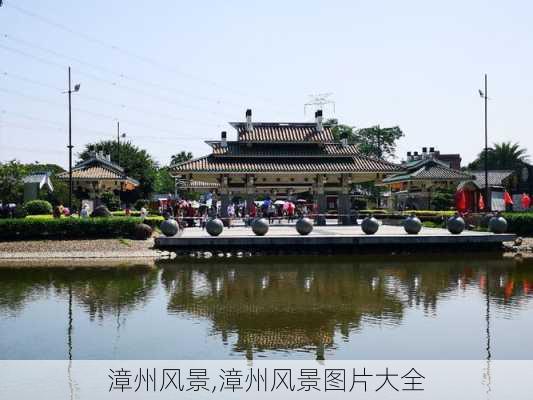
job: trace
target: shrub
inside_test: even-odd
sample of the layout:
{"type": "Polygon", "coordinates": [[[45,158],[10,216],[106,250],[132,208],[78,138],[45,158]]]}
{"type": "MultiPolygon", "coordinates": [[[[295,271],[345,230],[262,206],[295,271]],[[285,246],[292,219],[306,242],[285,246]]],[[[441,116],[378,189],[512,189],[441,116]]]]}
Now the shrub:
{"type": "Polygon", "coordinates": [[[115,210],[119,210],[120,208],[120,199],[114,193],[110,192],[103,192],[101,196],[101,200],[104,205],[110,210],[114,211],[115,210]]]}
{"type": "Polygon", "coordinates": [[[17,206],[14,211],[13,213],[13,217],[16,218],[25,218],[28,214],[25,207],[21,206],[17,206]]]}
{"type": "Polygon", "coordinates": [[[436,210],[449,210],[454,207],[454,201],[455,199],[453,190],[444,190],[440,189],[442,190],[437,190],[433,193],[431,201],[431,206],[436,210]]]}
{"type": "Polygon", "coordinates": [[[140,199],[135,202],[134,207],[136,210],[140,210],[143,207],[147,207],[149,203],[149,200],[145,199],[140,199]]]}
{"type": "Polygon", "coordinates": [[[32,215],[51,214],[52,212],[52,207],[51,203],[45,200],[31,200],[26,203],[24,207],[28,215],[32,215]]]}
{"type": "Polygon", "coordinates": [[[141,223],[142,224],[138,224],[135,226],[134,235],[135,239],[140,240],[146,240],[151,237],[153,231],[151,227],[147,224],[141,223]]]}
{"type": "Polygon", "coordinates": [[[136,226],[142,222],[153,228],[162,222],[163,217],[154,217],[146,218],[143,222],[140,218],[132,217],[84,218],[67,217],[69,218],[50,219],[40,218],[8,219],[4,219],[0,220],[0,240],[35,239],[74,239],[97,238],[116,238],[120,237],[135,238],[135,232],[136,226]]]}
{"type": "Polygon", "coordinates": [[[533,213],[529,212],[506,212],[501,215],[506,219],[508,223],[508,227],[507,231],[518,235],[527,236],[533,236],[533,213]]]}

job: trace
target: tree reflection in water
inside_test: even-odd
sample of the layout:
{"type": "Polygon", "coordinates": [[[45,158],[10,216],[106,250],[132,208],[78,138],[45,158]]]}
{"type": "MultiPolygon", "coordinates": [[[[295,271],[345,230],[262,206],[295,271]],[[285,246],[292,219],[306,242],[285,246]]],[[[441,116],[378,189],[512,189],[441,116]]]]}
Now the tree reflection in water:
{"type": "MultiPolygon", "coordinates": [[[[270,351],[313,351],[318,359],[323,359],[325,350],[337,348],[353,334],[369,326],[401,325],[409,309],[416,308],[430,315],[438,315],[439,305],[463,292],[473,293],[486,299],[485,308],[479,310],[479,315],[486,320],[486,326],[479,328],[487,340],[487,358],[490,358],[490,318],[495,313],[509,317],[528,307],[533,288],[533,264],[519,263],[511,259],[486,259],[479,257],[469,260],[439,256],[425,257],[418,255],[410,257],[367,258],[359,257],[316,257],[312,258],[280,257],[191,261],[180,260],[162,265],[160,269],[140,268],[81,268],[77,269],[27,268],[0,269],[0,316],[17,316],[32,302],[53,297],[61,298],[68,307],[59,307],[61,314],[53,317],[64,322],[68,357],[76,358],[76,349],[84,345],[71,338],[76,332],[76,313],[82,312],[92,321],[115,317],[116,344],[120,341],[121,321],[126,320],[131,311],[143,311],[144,305],[164,303],[166,307],[149,311],[208,321],[212,330],[226,344],[231,343],[232,349],[251,358],[270,351]]],[[[143,335],[129,330],[126,335],[143,335]]],[[[158,330],[165,330],[167,326],[153,326],[158,330]]]]}
{"type": "Polygon", "coordinates": [[[482,260],[474,262],[451,260],[434,261],[430,260],[416,261],[412,259],[364,260],[320,258],[300,261],[277,258],[248,262],[200,262],[177,266],[165,266],[161,280],[170,296],[168,311],[211,319],[214,331],[227,343],[229,335],[237,335],[235,351],[244,352],[249,359],[254,353],[270,350],[315,349],[318,360],[323,358],[325,348],[335,347],[334,338],[337,331],[347,341],[351,331],[360,329],[361,323],[399,325],[407,307],[422,306],[426,312],[436,314],[439,299],[472,287],[487,291],[486,267],[492,277],[488,289],[495,303],[513,307],[523,304],[533,278],[531,268],[522,268],[512,260],[482,260]]]}

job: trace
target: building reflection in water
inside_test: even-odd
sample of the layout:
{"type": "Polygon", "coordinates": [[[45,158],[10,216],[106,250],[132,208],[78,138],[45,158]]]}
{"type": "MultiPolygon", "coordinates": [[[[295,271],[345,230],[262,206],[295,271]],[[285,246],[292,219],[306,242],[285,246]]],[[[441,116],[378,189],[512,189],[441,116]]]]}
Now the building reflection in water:
{"type": "MultiPolygon", "coordinates": [[[[475,264],[455,260],[414,262],[398,260],[358,262],[339,258],[332,267],[330,259],[326,259],[300,262],[276,259],[268,262],[215,263],[199,262],[178,266],[166,265],[160,278],[169,295],[168,312],[180,313],[209,319],[215,332],[227,343],[230,335],[236,336],[234,351],[245,353],[247,358],[253,358],[254,354],[272,350],[288,351],[298,349],[315,352],[317,359],[324,359],[324,350],[335,347],[336,332],[345,340],[364,323],[392,325],[400,324],[406,308],[420,307],[430,314],[436,314],[439,299],[455,295],[456,291],[476,287],[491,295],[494,302],[507,307],[517,307],[523,299],[521,288],[527,288],[533,277],[533,273],[516,266],[513,260],[483,261],[475,264]],[[501,279],[514,282],[512,290],[504,285],[493,285],[501,279]],[[481,265],[489,267],[488,275],[481,265]]],[[[487,350],[490,359],[490,340],[487,335],[487,350]]]]}
{"type": "Polygon", "coordinates": [[[181,261],[162,265],[160,269],[133,268],[81,269],[0,269],[0,314],[16,316],[30,303],[52,294],[65,300],[65,359],[76,359],[76,347],[84,344],[76,341],[76,320],[85,316],[92,322],[111,317],[115,319],[115,345],[120,342],[121,326],[131,311],[141,310],[155,295],[167,308],[160,313],[207,319],[223,343],[232,343],[232,349],[251,359],[268,351],[300,351],[313,352],[317,359],[323,359],[327,350],[335,350],[341,341],[348,341],[351,335],[367,326],[400,325],[409,308],[417,308],[430,315],[437,315],[439,304],[463,291],[471,291],[485,296],[484,309],[479,312],[485,319],[486,361],[491,360],[491,314],[496,313],[512,316],[516,311],[527,308],[532,289],[533,267],[510,260],[465,260],[421,257],[376,259],[330,257],[309,259],[293,258],[254,258],[238,260],[181,261]]]}

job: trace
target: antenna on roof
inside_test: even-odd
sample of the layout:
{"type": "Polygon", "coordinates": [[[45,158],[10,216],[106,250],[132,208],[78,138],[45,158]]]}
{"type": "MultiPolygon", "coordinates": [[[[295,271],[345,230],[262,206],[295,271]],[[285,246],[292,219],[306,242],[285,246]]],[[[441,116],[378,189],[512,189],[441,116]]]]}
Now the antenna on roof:
{"type": "Polygon", "coordinates": [[[334,94],[332,93],[320,93],[314,94],[309,95],[309,101],[304,104],[304,115],[305,115],[308,107],[312,107],[316,111],[325,109],[324,106],[328,105],[332,106],[333,112],[335,114],[335,101],[329,98],[334,94]]]}

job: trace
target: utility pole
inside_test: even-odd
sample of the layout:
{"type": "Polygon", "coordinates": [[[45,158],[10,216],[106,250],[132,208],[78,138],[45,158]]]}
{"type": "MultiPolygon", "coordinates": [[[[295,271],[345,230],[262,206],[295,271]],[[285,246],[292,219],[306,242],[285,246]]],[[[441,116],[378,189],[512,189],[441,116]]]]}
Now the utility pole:
{"type": "Polygon", "coordinates": [[[69,65],[68,70],[68,91],[62,93],[68,93],[68,145],[67,147],[69,151],[69,209],[71,213],[72,211],[73,183],[72,178],[72,147],[73,149],[72,140],[72,129],[71,96],[72,92],[78,92],[80,88],[80,84],[74,85],[74,89],[72,89],[71,82],[71,68],[69,65]]]}
{"type": "Polygon", "coordinates": [[[121,166],[120,165],[120,124],[118,120],[117,122],[117,165],[121,166]]]}
{"type": "Polygon", "coordinates": [[[488,144],[487,121],[487,107],[488,103],[487,80],[487,74],[485,74],[484,79],[484,120],[485,142],[485,148],[484,152],[485,156],[484,162],[485,176],[485,209],[489,212],[491,209],[491,202],[489,198],[490,188],[489,190],[488,173],[488,144]]]}
{"type": "Polygon", "coordinates": [[[68,113],[69,135],[69,142],[68,146],[69,152],[69,211],[72,212],[72,199],[73,192],[72,169],[72,129],[71,106],[71,96],[72,92],[71,87],[71,68],[69,65],[68,70],[68,113]]]}

